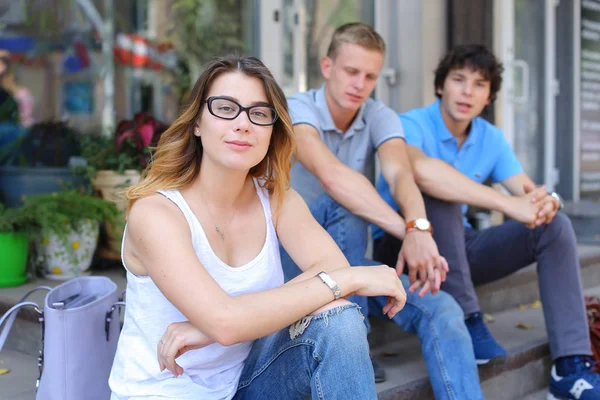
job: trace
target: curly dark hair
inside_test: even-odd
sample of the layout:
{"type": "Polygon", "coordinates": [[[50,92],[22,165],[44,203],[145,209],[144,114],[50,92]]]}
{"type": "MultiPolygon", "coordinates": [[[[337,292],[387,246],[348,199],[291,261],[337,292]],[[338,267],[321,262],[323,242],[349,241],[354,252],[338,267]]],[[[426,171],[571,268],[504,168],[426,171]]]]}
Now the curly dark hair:
{"type": "Polygon", "coordinates": [[[498,92],[501,89],[503,66],[486,46],[477,44],[469,44],[456,46],[441,60],[436,69],[435,73],[434,88],[436,97],[442,98],[437,89],[442,89],[446,78],[451,71],[465,67],[470,68],[482,74],[484,78],[490,81],[490,102],[494,101],[498,92]]]}

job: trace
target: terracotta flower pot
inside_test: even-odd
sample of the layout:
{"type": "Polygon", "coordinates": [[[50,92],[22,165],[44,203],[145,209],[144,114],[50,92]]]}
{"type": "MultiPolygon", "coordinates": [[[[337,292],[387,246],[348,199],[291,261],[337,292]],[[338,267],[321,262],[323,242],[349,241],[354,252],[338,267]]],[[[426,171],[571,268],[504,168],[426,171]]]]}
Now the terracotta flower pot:
{"type": "Polygon", "coordinates": [[[137,170],[128,170],[122,175],[117,172],[108,170],[97,171],[96,178],[91,181],[96,191],[101,195],[103,199],[114,202],[123,215],[122,223],[117,226],[113,227],[106,223],[106,229],[108,237],[108,243],[106,248],[100,249],[99,253],[102,257],[114,260],[120,260],[122,235],[125,224],[125,213],[127,206],[127,202],[124,193],[129,186],[138,182],[141,175],[137,170]]]}
{"type": "Polygon", "coordinates": [[[141,175],[137,170],[126,170],[124,174],[122,175],[117,172],[108,170],[102,170],[97,172],[96,177],[91,181],[96,191],[100,193],[103,199],[114,202],[119,210],[125,211],[127,206],[127,202],[125,198],[124,193],[129,186],[138,182],[141,175]]]}

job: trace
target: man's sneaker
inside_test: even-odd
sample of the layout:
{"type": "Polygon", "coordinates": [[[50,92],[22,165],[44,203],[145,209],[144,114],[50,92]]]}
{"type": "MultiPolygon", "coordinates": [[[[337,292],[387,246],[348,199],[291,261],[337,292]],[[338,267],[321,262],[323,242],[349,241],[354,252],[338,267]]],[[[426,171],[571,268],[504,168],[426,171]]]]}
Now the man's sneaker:
{"type": "Polygon", "coordinates": [[[551,372],[551,380],[547,400],[595,400],[600,399],[600,375],[591,369],[595,363],[588,356],[575,356],[559,359],[553,366],[551,372]]]}
{"type": "Polygon", "coordinates": [[[386,373],[384,369],[372,358],[371,359],[371,360],[374,372],[375,379],[375,383],[381,383],[385,381],[386,379],[386,373]]]}
{"type": "Polygon", "coordinates": [[[483,320],[482,314],[481,312],[477,312],[470,315],[465,321],[466,325],[471,337],[473,345],[476,361],[478,365],[503,363],[506,359],[507,353],[505,349],[501,347],[491,334],[483,320]]]}

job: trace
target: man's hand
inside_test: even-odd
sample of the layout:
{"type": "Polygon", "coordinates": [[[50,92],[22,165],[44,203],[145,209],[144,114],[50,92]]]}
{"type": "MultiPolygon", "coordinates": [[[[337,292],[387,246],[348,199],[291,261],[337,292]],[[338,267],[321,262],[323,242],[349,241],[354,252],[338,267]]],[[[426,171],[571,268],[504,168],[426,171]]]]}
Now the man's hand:
{"type": "Polygon", "coordinates": [[[176,363],[175,359],[187,351],[202,348],[214,342],[202,332],[191,324],[188,320],[187,322],[172,323],[168,326],[157,346],[157,353],[160,369],[162,372],[165,368],[172,372],[174,376],[179,376],[184,372],[182,367],[176,363]]]}
{"type": "MultiPolygon", "coordinates": [[[[560,208],[560,204],[557,199],[550,195],[545,191],[541,194],[536,196],[536,200],[540,207],[537,216],[535,223],[535,226],[539,226],[543,224],[547,224],[551,223],[560,208]]],[[[540,190],[524,183],[523,188],[525,193],[529,194],[535,190],[540,190]]]]}
{"type": "Polygon", "coordinates": [[[545,215],[544,208],[545,198],[548,197],[545,185],[538,188],[526,190],[524,184],[524,187],[526,194],[521,196],[506,196],[507,205],[503,211],[507,216],[524,224],[529,228],[532,229],[540,225],[546,219],[542,219],[542,216],[545,215]]]}
{"type": "Polygon", "coordinates": [[[446,275],[449,269],[446,259],[439,254],[437,247],[430,232],[416,231],[406,232],[402,247],[399,254],[396,269],[398,275],[402,274],[405,263],[408,264],[410,285],[409,292],[413,293],[423,284],[418,296],[423,297],[430,289],[432,294],[436,294],[439,290],[442,282],[446,281],[446,275]]]}

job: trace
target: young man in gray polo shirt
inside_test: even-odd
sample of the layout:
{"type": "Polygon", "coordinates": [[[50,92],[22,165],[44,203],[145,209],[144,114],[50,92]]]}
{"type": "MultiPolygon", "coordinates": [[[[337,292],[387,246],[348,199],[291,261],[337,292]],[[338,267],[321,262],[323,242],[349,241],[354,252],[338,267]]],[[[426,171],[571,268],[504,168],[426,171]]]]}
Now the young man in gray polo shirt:
{"type": "MultiPolygon", "coordinates": [[[[405,330],[418,334],[436,398],[482,399],[470,337],[463,322],[464,316],[454,299],[439,290],[448,269],[445,259],[440,256],[431,235],[431,226],[427,220],[422,197],[414,181],[405,148],[402,125],[394,112],[383,104],[370,98],[383,64],[385,45],[382,38],[367,24],[353,23],[342,26],[335,31],[326,57],[321,60],[321,69],[326,83],[319,89],[293,95],[288,101],[298,147],[297,161],[292,170],[292,186],[305,200],[314,216],[330,234],[353,266],[378,264],[365,258],[368,223],[372,223],[403,241],[397,269],[400,276],[406,262],[414,285],[409,285],[407,276],[400,277],[408,291],[407,306],[392,320],[405,330]],[[373,185],[376,153],[379,157],[382,172],[387,180],[407,222],[394,211],[378,194],[373,185]]],[[[360,305],[365,315],[383,316],[381,310],[388,299],[378,297],[362,298],[352,297],[360,305]]],[[[282,261],[286,279],[291,279],[301,271],[283,251],[282,261]]],[[[383,371],[375,364],[376,380],[384,380],[383,371]]]]}

